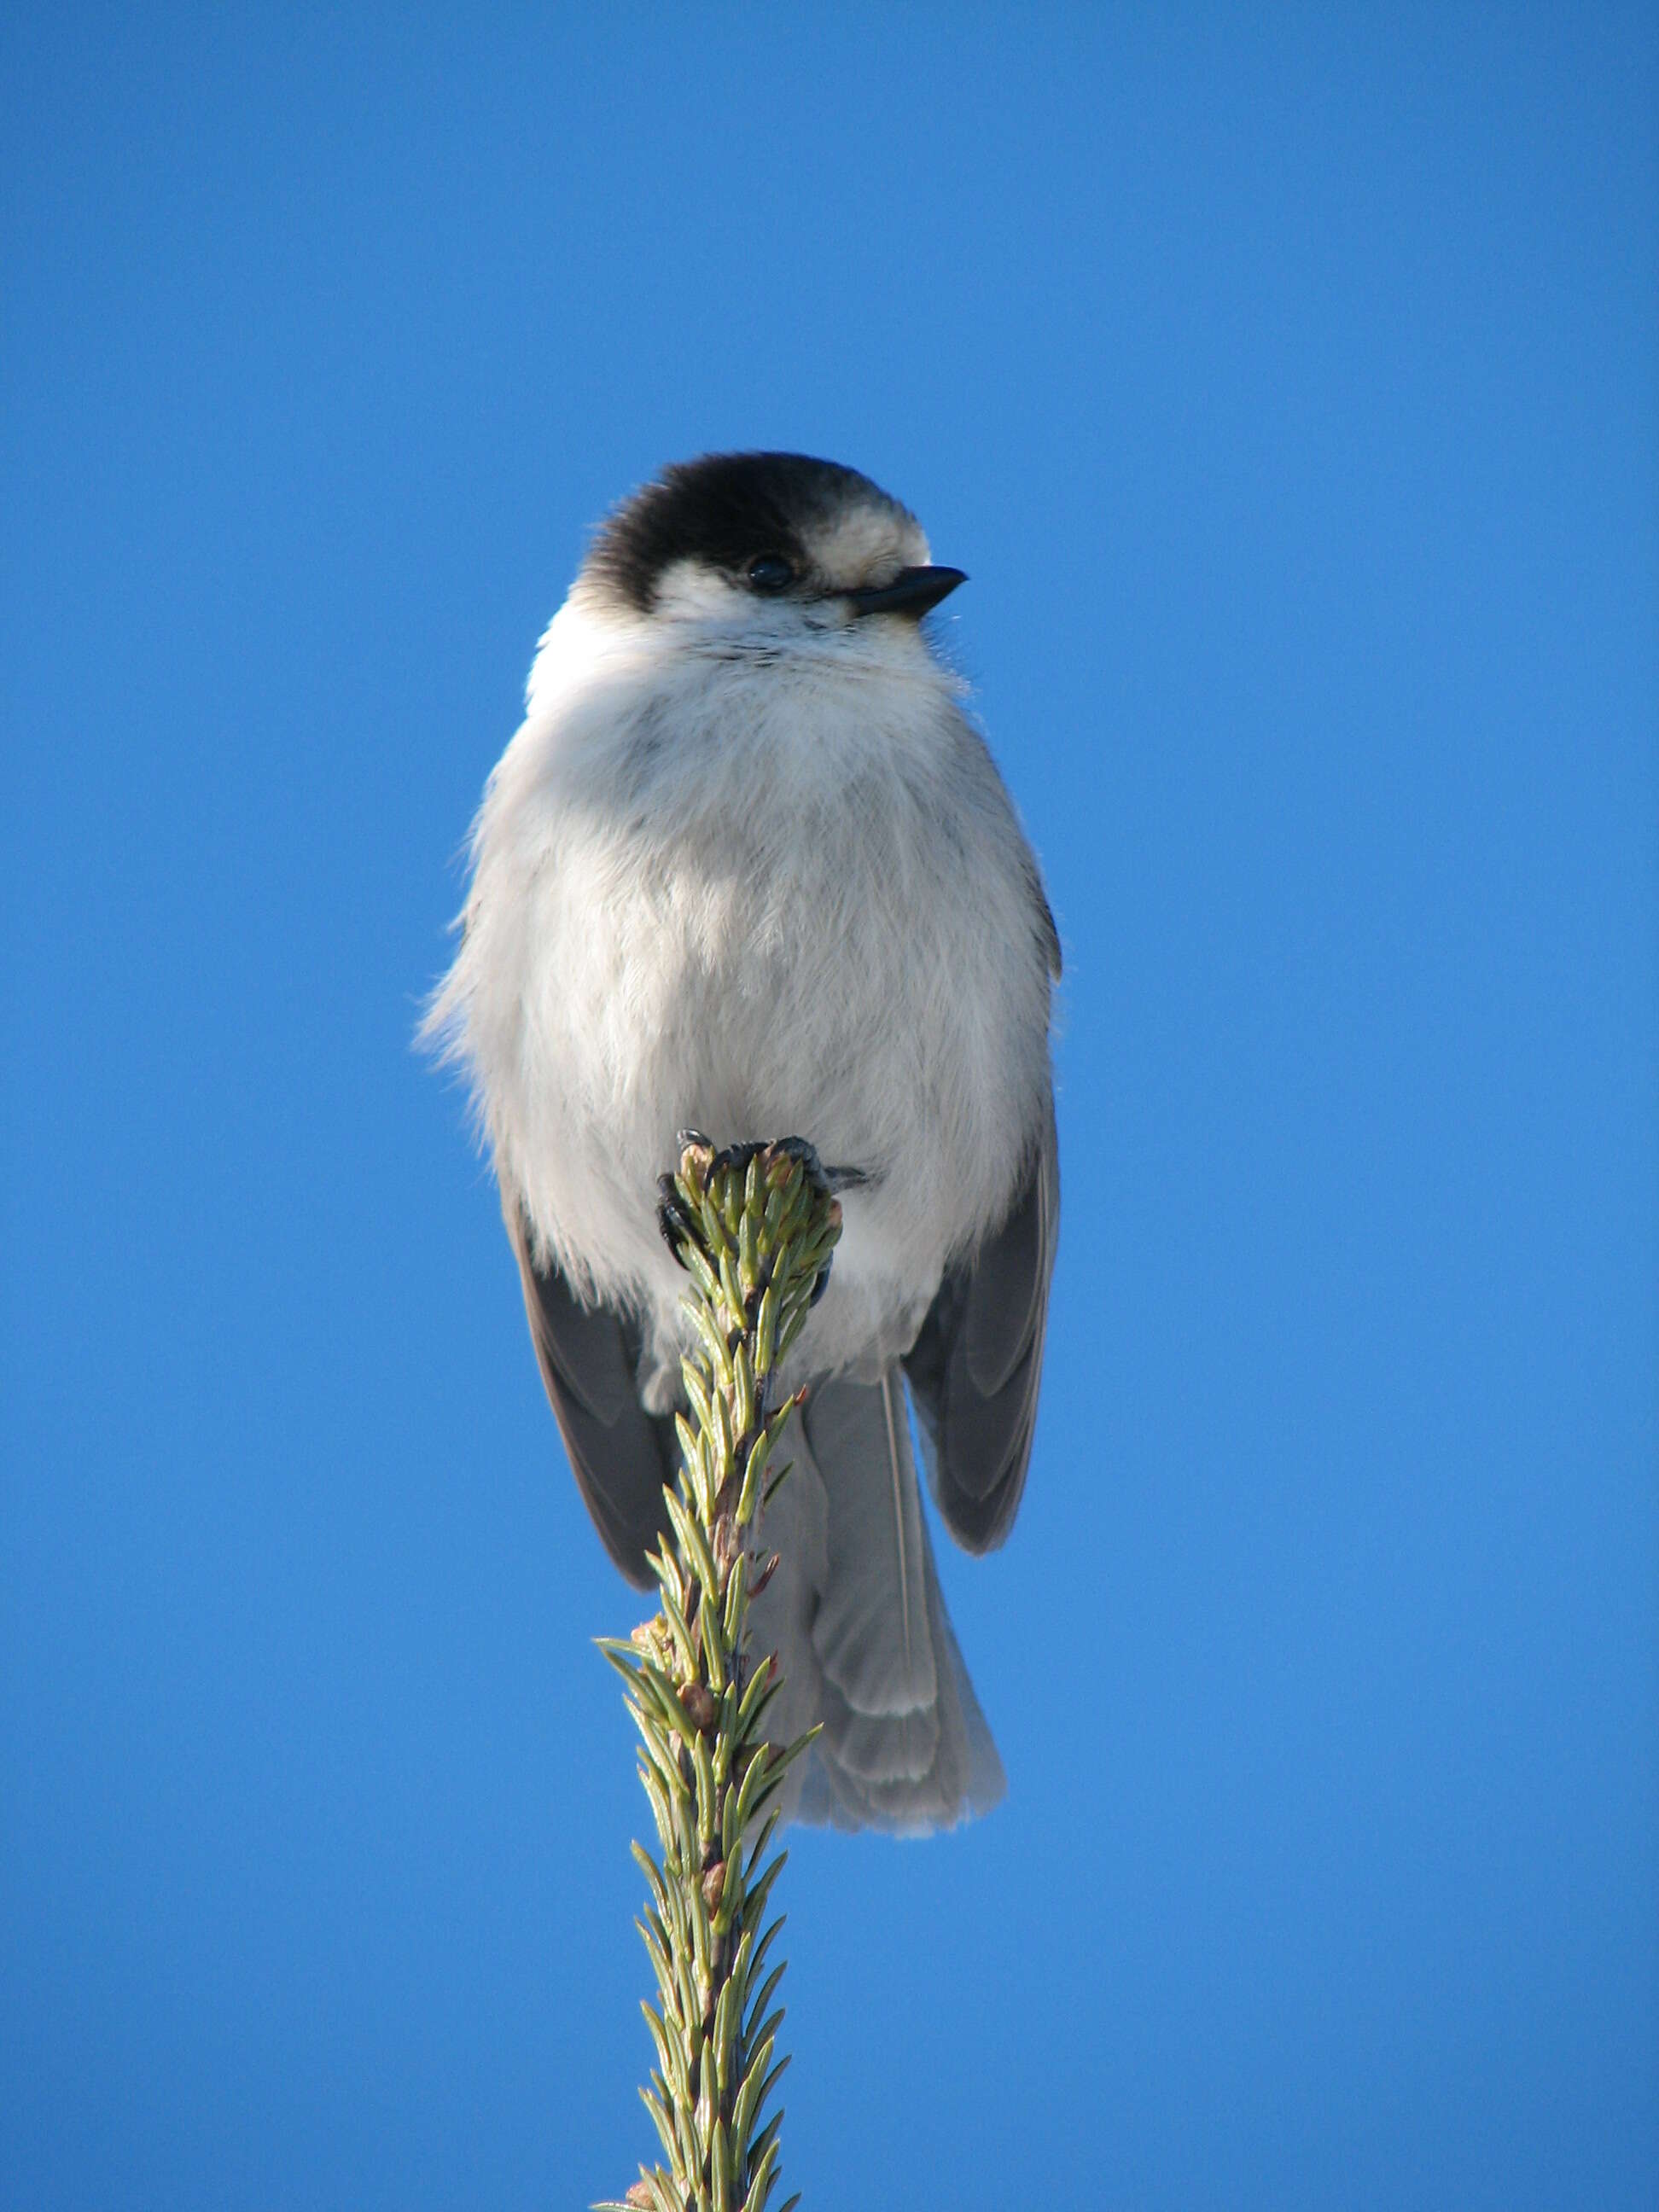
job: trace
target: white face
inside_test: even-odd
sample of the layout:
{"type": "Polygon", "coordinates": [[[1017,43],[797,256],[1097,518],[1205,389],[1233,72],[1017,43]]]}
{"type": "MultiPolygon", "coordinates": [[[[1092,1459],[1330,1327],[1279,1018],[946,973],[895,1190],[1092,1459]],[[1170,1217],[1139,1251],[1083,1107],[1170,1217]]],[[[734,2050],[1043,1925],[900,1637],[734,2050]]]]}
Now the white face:
{"type": "Polygon", "coordinates": [[[800,533],[806,564],[780,590],[760,592],[743,576],[734,576],[691,556],[672,563],[659,578],[651,621],[772,639],[846,629],[858,618],[845,594],[890,583],[903,569],[927,565],[930,556],[927,538],[914,520],[886,505],[851,501],[800,533]]]}

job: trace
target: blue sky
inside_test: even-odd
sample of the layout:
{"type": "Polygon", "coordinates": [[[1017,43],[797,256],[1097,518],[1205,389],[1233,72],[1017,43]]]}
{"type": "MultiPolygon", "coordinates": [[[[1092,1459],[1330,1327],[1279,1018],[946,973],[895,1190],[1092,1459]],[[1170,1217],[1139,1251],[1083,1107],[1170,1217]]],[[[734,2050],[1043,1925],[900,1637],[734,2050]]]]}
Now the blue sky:
{"type": "Polygon", "coordinates": [[[942,1561],[954,1618],[1012,1778],[994,1817],[924,1846],[803,1834],[791,1854],[787,2170],[812,2204],[1638,2208],[1659,2189],[1659,1531],[1655,1488],[1659,1074],[1659,38],[1650,10],[513,10],[14,9],[2,34],[6,1180],[0,1662],[0,2116],[8,2202],[36,2209],[577,2205],[624,2185],[647,2145],[629,1730],[591,1638],[637,1616],[587,1527],[541,1395],[489,1182],[410,1033],[446,950],[466,823],[593,520],[664,460],[722,445],[787,445],[854,462],[908,501],[970,582],[941,624],[1043,859],[1068,957],[1059,1061],[1066,1212],[1042,1425],[1025,1510],[1006,1553],[942,1561]]]}

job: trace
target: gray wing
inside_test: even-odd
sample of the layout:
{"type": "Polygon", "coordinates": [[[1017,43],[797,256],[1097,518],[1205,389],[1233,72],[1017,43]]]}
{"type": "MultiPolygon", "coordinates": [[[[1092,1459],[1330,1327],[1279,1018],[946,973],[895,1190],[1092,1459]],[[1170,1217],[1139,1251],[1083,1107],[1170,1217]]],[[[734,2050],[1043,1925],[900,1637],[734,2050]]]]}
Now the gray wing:
{"type": "Polygon", "coordinates": [[[1017,1513],[1029,1463],[1036,1413],[1049,1289],[1056,1249],[1059,1212],[1057,1139],[1051,1103],[1047,1125],[1007,1219],[965,1265],[948,1272],[904,1365],[917,1413],[932,1487],[943,1519],[957,1542],[976,1553],[1002,1542],[1017,1513]]]}
{"type": "Polygon", "coordinates": [[[666,1521],[661,1493],[678,1469],[678,1449],[672,1417],[649,1415],[641,1402],[635,1377],[641,1337],[628,1318],[606,1306],[583,1307],[558,1267],[536,1264],[524,1223],[514,1212],[507,1222],[520,1268],[528,1321],[543,1379],[583,1499],[612,1559],[636,1587],[647,1587],[651,1579],[644,1561],[666,1521]]]}

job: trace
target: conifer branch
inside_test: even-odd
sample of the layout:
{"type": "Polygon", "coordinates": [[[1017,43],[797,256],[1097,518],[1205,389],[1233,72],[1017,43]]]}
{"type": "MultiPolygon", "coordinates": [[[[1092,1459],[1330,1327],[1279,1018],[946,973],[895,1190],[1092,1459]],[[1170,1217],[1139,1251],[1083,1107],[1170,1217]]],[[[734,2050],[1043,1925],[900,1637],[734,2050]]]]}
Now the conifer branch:
{"type": "Polygon", "coordinates": [[[717,1152],[702,1139],[687,1139],[677,1175],[661,1178],[662,1226],[696,1285],[686,1301],[697,1347],[681,1366],[690,1415],[678,1422],[683,1465],[665,1497],[671,1532],[648,1562],[659,1583],[659,1611],[626,1640],[602,1640],[600,1648],[621,1676],[641,1741],[638,1770],[654,1816],[659,1855],[634,1845],[649,1892],[640,1928],[657,1982],[657,2002],[642,2005],[658,2062],[641,2094],[661,2141],[662,2159],[627,2191],[627,2212],[763,2212],[778,2183],[781,2113],[763,2110],[787,2061],[778,2051],[780,1960],[767,1964],[782,1917],[766,1918],[785,1853],[772,1851],[784,1774],[817,1731],[780,1747],[765,1732],[779,1681],[776,1656],[750,1653],[747,1607],[778,1565],[763,1540],[765,1507],[788,1471],[771,1468],[779,1438],[804,1393],[777,1400],[776,1376],[828,1275],[842,1215],[811,1148],[795,1139],[717,1152]]]}

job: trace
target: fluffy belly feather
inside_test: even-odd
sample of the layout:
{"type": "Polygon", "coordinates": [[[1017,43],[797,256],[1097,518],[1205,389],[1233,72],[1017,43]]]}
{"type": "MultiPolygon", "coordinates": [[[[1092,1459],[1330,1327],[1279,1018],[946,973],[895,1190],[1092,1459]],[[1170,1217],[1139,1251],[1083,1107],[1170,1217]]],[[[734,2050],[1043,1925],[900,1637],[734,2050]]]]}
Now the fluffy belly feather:
{"type": "Polygon", "coordinates": [[[651,1317],[658,1365],[677,1368],[682,1279],[655,1231],[654,1179],[677,1156],[678,1131],[696,1127],[720,1144],[748,1137],[804,1136],[828,1163],[862,1169],[871,1182],[844,1200],[845,1230],[831,1286],[801,1350],[811,1370],[880,1364],[911,1342],[950,1255],[970,1244],[1005,1212],[1038,1108],[1018,1081],[1046,1026],[1046,991],[1032,974],[1024,997],[1009,988],[1010,938],[1030,928],[971,867],[945,868],[897,809],[879,836],[827,821],[785,866],[763,835],[685,836],[667,845],[636,830],[568,825],[526,881],[483,887],[518,904],[519,981],[483,1089],[497,1156],[544,1245],[586,1293],[629,1302],[651,1317]]]}
{"type": "Polygon", "coordinates": [[[655,1183],[686,1127],[725,1141],[796,1135],[871,1181],[844,1198],[844,1233],[830,1287],[801,1345],[806,1371],[878,1367],[911,1343],[947,1262],[1001,1221],[1046,1111],[1048,977],[1033,864],[988,763],[930,662],[927,689],[779,681],[734,669],[714,684],[693,669],[683,696],[652,684],[596,689],[525,725],[497,769],[478,826],[464,945],[433,1016],[471,1063],[503,1193],[582,1295],[627,1304],[647,1318],[659,1401],[674,1387],[684,1281],[655,1227],[655,1183]]]}

